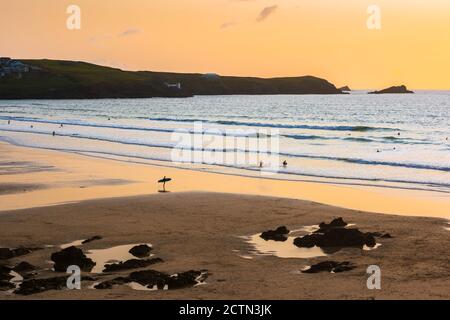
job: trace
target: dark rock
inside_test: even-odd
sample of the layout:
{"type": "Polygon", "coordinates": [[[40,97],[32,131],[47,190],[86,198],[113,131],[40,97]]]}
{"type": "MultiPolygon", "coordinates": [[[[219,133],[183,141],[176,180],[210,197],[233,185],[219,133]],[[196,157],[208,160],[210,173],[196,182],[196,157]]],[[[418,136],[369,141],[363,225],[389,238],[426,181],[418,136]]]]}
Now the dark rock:
{"type": "Polygon", "coordinates": [[[151,247],[145,244],[141,244],[143,245],[138,245],[129,250],[129,254],[130,253],[134,256],[140,258],[147,257],[150,255],[150,251],[153,249],[151,247]]]}
{"type": "Polygon", "coordinates": [[[142,268],[161,262],[163,262],[163,260],[159,258],[153,258],[155,259],[140,260],[136,259],[126,260],[128,261],[112,264],[106,264],[104,269],[103,272],[113,272],[132,269],[142,268]]]}
{"type": "MultiPolygon", "coordinates": [[[[22,295],[30,295],[39,293],[51,290],[61,290],[67,288],[67,282],[68,276],[57,277],[40,279],[32,279],[23,281],[20,285],[18,289],[14,291],[15,294],[22,295]]],[[[81,279],[83,281],[90,281],[95,280],[91,278],[82,276],[81,279]]]]}
{"type": "Polygon", "coordinates": [[[305,247],[310,248],[315,246],[322,247],[359,247],[361,248],[365,245],[372,247],[376,245],[374,237],[370,234],[361,232],[357,229],[333,228],[329,229],[322,229],[320,233],[316,233],[302,237],[297,238],[294,240],[294,244],[299,247],[305,247]]]}
{"type": "Polygon", "coordinates": [[[54,277],[56,278],[40,279],[35,279],[27,280],[21,283],[18,289],[14,291],[15,294],[24,295],[29,295],[38,293],[50,290],[58,290],[66,288],[67,282],[67,277],[54,277]]]}
{"type": "Polygon", "coordinates": [[[0,260],[2,260],[9,259],[13,257],[12,252],[9,248],[0,248],[0,260]]]}
{"type": "Polygon", "coordinates": [[[318,245],[318,243],[320,243],[323,236],[319,234],[313,233],[315,234],[306,235],[302,237],[295,238],[294,241],[294,245],[299,246],[297,247],[311,248],[318,245]]]}
{"type": "Polygon", "coordinates": [[[12,269],[6,266],[4,266],[0,265],[0,281],[8,281],[14,277],[10,275],[10,273],[12,270],[12,269]]]}
{"type": "Polygon", "coordinates": [[[0,248],[0,260],[4,260],[25,255],[30,253],[35,249],[30,248],[21,247],[13,249],[5,248],[0,248]]]}
{"type": "Polygon", "coordinates": [[[392,236],[388,233],[386,233],[382,235],[381,238],[393,238],[393,236],[392,236]]]}
{"type": "Polygon", "coordinates": [[[33,271],[37,269],[36,267],[32,265],[27,262],[21,262],[13,268],[14,271],[19,273],[24,272],[29,272],[33,271]]]}
{"type": "Polygon", "coordinates": [[[353,266],[350,262],[342,262],[328,261],[324,261],[311,266],[309,269],[302,271],[304,273],[311,273],[328,272],[332,272],[336,273],[348,271],[352,270],[357,267],[353,266]]]}
{"type": "Polygon", "coordinates": [[[103,238],[100,236],[94,236],[90,238],[83,241],[82,244],[86,244],[94,241],[100,240],[103,238]]]}
{"type": "Polygon", "coordinates": [[[189,271],[177,274],[171,275],[161,272],[153,270],[146,270],[142,271],[134,272],[127,277],[120,277],[110,280],[105,281],[95,286],[96,289],[110,289],[116,285],[121,285],[133,282],[139,283],[141,285],[148,288],[152,288],[156,285],[158,289],[164,289],[166,285],[169,290],[191,287],[204,280],[207,276],[206,271],[189,271]]]}
{"type": "Polygon", "coordinates": [[[369,94],[387,94],[398,93],[402,94],[407,93],[415,93],[412,91],[408,90],[406,86],[404,85],[400,85],[402,86],[394,86],[381,90],[377,91],[369,92],[369,94]]]}
{"type": "Polygon", "coordinates": [[[73,246],[65,249],[59,252],[53,253],[50,259],[55,262],[54,269],[58,272],[66,272],[67,268],[72,265],[78,266],[81,270],[86,272],[90,272],[95,265],[95,262],[85,256],[82,250],[73,246]]]}
{"type": "MultiPolygon", "coordinates": [[[[324,222],[320,223],[319,228],[320,226],[320,229],[340,228],[344,227],[348,225],[343,219],[342,217],[332,220],[329,224],[327,224],[324,222]]],[[[320,230],[317,231],[320,232],[320,230]]]]}
{"type": "Polygon", "coordinates": [[[146,287],[151,288],[156,285],[158,289],[163,289],[167,285],[169,290],[175,289],[179,289],[188,287],[192,287],[198,283],[197,278],[202,275],[202,271],[193,271],[193,270],[173,275],[170,275],[156,271],[152,270],[145,270],[145,271],[132,272],[128,278],[131,282],[136,282],[146,287]]]}
{"type": "Polygon", "coordinates": [[[15,285],[12,283],[8,281],[0,280],[0,291],[7,291],[15,288],[15,285]]]}
{"type": "Polygon", "coordinates": [[[283,242],[287,240],[287,235],[288,235],[290,231],[284,226],[280,227],[279,227],[275,230],[269,230],[264,232],[259,236],[263,239],[267,241],[270,240],[283,242]]]}

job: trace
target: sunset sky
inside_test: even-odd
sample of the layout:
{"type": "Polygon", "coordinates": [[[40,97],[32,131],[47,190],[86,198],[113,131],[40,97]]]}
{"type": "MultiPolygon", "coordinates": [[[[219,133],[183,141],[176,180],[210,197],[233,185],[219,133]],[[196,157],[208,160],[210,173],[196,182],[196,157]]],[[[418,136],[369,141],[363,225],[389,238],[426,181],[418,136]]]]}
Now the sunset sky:
{"type": "Polygon", "coordinates": [[[446,0],[270,0],[56,0],[1,0],[0,25],[0,55],[18,58],[40,58],[80,60],[131,70],[143,70],[189,72],[214,72],[224,75],[259,76],[263,77],[313,75],[325,78],[338,86],[348,85],[354,88],[380,88],[392,85],[404,84],[413,89],[450,89],[450,1],[446,0]],[[66,29],[67,8],[71,3],[81,7],[81,30],[66,29]],[[371,30],[366,27],[368,5],[377,4],[381,10],[381,30],[371,30]]]}

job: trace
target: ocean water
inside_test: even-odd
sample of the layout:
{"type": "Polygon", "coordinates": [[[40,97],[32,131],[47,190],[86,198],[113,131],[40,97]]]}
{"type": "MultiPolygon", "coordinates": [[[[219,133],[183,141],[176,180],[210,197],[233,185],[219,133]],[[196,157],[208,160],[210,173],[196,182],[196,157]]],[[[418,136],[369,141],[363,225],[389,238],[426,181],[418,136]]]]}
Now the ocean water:
{"type": "Polygon", "coordinates": [[[200,96],[182,99],[115,99],[93,100],[0,100],[0,139],[18,145],[82,153],[92,156],[107,157],[123,161],[159,161],[163,164],[201,170],[254,176],[260,174],[259,162],[266,158],[251,148],[245,150],[217,143],[214,139],[226,130],[228,138],[249,141],[268,135],[278,141],[279,149],[273,155],[281,162],[285,160],[289,163],[266,177],[278,179],[293,179],[350,184],[384,186],[409,189],[424,189],[450,193],[450,92],[422,91],[412,95],[368,95],[364,92],[355,92],[349,95],[304,95],[250,96],[200,96]],[[212,152],[216,155],[229,156],[235,154],[258,154],[257,162],[241,163],[201,163],[193,164],[173,162],[173,148],[180,145],[174,137],[174,132],[182,132],[186,135],[201,136],[205,143],[194,153],[212,152]],[[201,121],[203,133],[193,132],[201,121]]]}

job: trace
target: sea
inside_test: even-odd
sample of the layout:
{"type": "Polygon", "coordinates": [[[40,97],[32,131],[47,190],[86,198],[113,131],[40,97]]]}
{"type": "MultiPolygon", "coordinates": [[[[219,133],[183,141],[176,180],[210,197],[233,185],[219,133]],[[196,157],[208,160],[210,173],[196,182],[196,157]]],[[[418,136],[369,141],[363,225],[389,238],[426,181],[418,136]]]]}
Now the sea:
{"type": "Polygon", "coordinates": [[[269,179],[284,179],[353,185],[372,186],[450,192],[450,91],[418,91],[414,94],[369,95],[366,91],[355,91],[348,95],[261,95],[197,96],[189,98],[113,99],[85,100],[0,100],[0,140],[16,145],[84,154],[91,157],[108,158],[118,161],[134,162],[245,176],[259,176],[269,179]],[[200,156],[182,160],[174,155],[174,151],[214,154],[214,160],[200,156]],[[278,146],[267,151],[253,147],[258,141],[271,139],[278,146]],[[278,161],[280,165],[274,170],[266,168],[266,151],[271,157],[269,162],[278,161]],[[221,158],[232,159],[234,155],[253,159],[246,161],[216,161],[221,158]],[[191,146],[186,144],[186,136],[202,143],[191,146]]]}

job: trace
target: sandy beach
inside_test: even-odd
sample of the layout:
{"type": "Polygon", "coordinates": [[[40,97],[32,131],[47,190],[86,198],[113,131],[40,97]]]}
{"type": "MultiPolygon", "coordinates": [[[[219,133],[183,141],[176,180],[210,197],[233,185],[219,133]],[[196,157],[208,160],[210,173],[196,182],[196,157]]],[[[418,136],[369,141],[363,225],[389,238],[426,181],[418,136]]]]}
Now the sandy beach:
{"type": "Polygon", "coordinates": [[[277,180],[265,175],[250,176],[246,177],[235,174],[219,174],[201,171],[201,166],[195,166],[190,170],[176,168],[169,162],[146,161],[140,163],[133,159],[127,162],[71,153],[40,149],[20,147],[0,142],[0,211],[23,209],[96,199],[156,194],[162,189],[156,182],[165,175],[175,180],[167,186],[171,192],[210,192],[267,196],[311,201],[356,210],[381,213],[424,217],[434,217],[450,219],[450,198],[448,193],[441,192],[357,185],[346,182],[334,183],[323,181],[312,182],[304,180],[277,180]]]}
{"type": "Polygon", "coordinates": [[[207,277],[203,285],[177,290],[140,291],[123,284],[108,290],[90,289],[94,284],[120,276],[127,276],[132,270],[108,274],[92,274],[92,279],[82,282],[82,290],[53,290],[27,296],[0,292],[0,299],[320,299],[449,299],[450,275],[450,250],[447,245],[450,235],[448,227],[449,198],[442,195],[429,193],[417,195],[412,191],[389,190],[239,177],[97,159],[80,155],[24,148],[2,144],[2,165],[0,207],[0,247],[15,248],[22,246],[40,249],[29,254],[1,262],[13,265],[25,261],[39,268],[38,279],[55,276],[49,263],[51,254],[60,250],[61,245],[99,235],[103,239],[79,246],[85,252],[130,244],[152,244],[153,254],[164,261],[146,268],[172,274],[192,270],[207,270],[207,277]],[[260,251],[248,237],[282,226],[297,230],[342,217],[353,226],[365,232],[389,233],[393,238],[377,238],[378,248],[368,251],[357,248],[346,248],[325,256],[309,258],[282,258],[260,251]],[[327,260],[351,262],[356,267],[348,272],[308,274],[300,272],[306,267],[327,260]],[[379,265],[382,271],[382,290],[368,290],[366,269],[369,265],[379,265]],[[166,174],[175,180],[167,186],[171,193],[159,193],[156,181],[166,174]]]}

